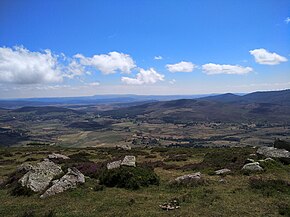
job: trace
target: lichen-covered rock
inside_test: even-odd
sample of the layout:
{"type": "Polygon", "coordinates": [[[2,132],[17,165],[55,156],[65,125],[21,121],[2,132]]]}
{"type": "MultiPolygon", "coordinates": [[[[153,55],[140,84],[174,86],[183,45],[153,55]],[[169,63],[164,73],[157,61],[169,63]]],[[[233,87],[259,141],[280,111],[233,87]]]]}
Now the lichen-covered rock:
{"type": "Polygon", "coordinates": [[[131,156],[127,155],[129,156],[125,156],[121,164],[123,166],[129,166],[136,167],[136,158],[135,156],[131,156]]]}
{"type": "Polygon", "coordinates": [[[259,171],[263,171],[263,169],[259,164],[259,162],[255,162],[253,163],[249,163],[244,165],[242,169],[243,170],[251,171],[255,172],[259,171]]]}
{"type": "Polygon", "coordinates": [[[127,150],[131,150],[131,146],[127,144],[123,145],[117,145],[116,148],[118,149],[127,150]]]}
{"type": "Polygon", "coordinates": [[[279,149],[272,147],[261,147],[257,150],[257,154],[262,155],[266,157],[272,158],[276,158],[286,163],[290,163],[290,152],[284,149],[279,149]]]}
{"type": "Polygon", "coordinates": [[[69,168],[67,173],[61,178],[59,180],[55,180],[50,188],[45,191],[45,193],[40,196],[40,198],[44,198],[60,193],[65,191],[71,188],[76,188],[79,183],[85,183],[85,178],[83,174],[78,170],[75,168],[69,169],[71,168],[69,168]]]}
{"type": "Polygon", "coordinates": [[[122,161],[120,160],[118,161],[114,161],[107,164],[107,168],[108,170],[118,168],[121,166],[122,161]]]}
{"type": "Polygon", "coordinates": [[[33,169],[33,165],[30,163],[26,162],[24,163],[23,163],[19,166],[18,166],[16,170],[19,171],[26,171],[27,172],[33,169]]]}
{"type": "Polygon", "coordinates": [[[60,166],[46,159],[46,160],[43,161],[32,167],[19,181],[19,182],[23,187],[27,187],[35,192],[40,192],[44,190],[44,189],[48,187],[51,181],[54,177],[59,175],[63,172],[60,166]]]}
{"type": "Polygon", "coordinates": [[[232,170],[228,169],[224,168],[226,169],[222,169],[215,171],[216,176],[217,175],[224,175],[230,173],[231,171],[232,170]]]}
{"type": "Polygon", "coordinates": [[[189,184],[193,182],[195,182],[201,180],[201,174],[200,172],[196,172],[198,173],[189,174],[178,177],[174,180],[174,183],[179,184],[189,184]]]}
{"type": "Polygon", "coordinates": [[[66,160],[67,159],[71,159],[69,157],[61,154],[53,153],[51,154],[49,154],[48,157],[50,159],[62,159],[66,160]]]}

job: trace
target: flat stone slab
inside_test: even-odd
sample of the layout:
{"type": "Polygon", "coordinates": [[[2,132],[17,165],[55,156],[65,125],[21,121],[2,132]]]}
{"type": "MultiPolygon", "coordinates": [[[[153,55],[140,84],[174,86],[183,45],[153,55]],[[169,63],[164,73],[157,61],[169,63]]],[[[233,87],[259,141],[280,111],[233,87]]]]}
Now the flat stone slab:
{"type": "Polygon", "coordinates": [[[107,168],[108,170],[118,168],[120,168],[122,161],[120,160],[118,161],[114,161],[107,164],[107,168]]]}
{"type": "Polygon", "coordinates": [[[125,156],[121,164],[123,166],[127,166],[136,167],[136,158],[135,156],[131,156],[127,155],[129,156],[125,156]]]}
{"type": "Polygon", "coordinates": [[[217,175],[221,175],[230,173],[231,171],[232,170],[228,169],[224,168],[226,169],[222,169],[215,171],[216,176],[217,175]]]}

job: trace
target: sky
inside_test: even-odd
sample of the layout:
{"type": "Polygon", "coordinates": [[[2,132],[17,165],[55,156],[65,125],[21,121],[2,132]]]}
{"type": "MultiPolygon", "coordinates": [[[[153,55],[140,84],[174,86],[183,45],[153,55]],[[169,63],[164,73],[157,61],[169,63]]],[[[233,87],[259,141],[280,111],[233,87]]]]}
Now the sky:
{"type": "Polygon", "coordinates": [[[290,89],[290,0],[284,0],[169,0],[102,0],[46,0],[0,0],[0,98],[48,97],[71,96],[85,96],[103,94],[177,95],[183,94],[187,95],[217,93],[245,93],[258,91],[290,89]]]}

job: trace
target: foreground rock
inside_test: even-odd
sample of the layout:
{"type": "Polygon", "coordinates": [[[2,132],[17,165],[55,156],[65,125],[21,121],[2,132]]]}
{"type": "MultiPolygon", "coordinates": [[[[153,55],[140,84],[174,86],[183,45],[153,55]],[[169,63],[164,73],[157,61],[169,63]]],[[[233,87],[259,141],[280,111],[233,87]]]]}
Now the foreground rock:
{"type": "Polygon", "coordinates": [[[229,169],[225,169],[227,168],[215,171],[215,174],[218,175],[223,175],[228,174],[232,171],[229,169]]]}
{"type": "Polygon", "coordinates": [[[167,211],[171,210],[178,209],[180,208],[179,203],[177,200],[174,200],[168,203],[164,203],[158,206],[160,207],[160,208],[167,211]]]}
{"type": "Polygon", "coordinates": [[[174,183],[179,184],[189,184],[196,183],[200,181],[201,181],[201,173],[199,172],[191,174],[181,176],[176,178],[174,181],[174,183]]]}
{"type": "Polygon", "coordinates": [[[71,159],[69,157],[61,154],[53,153],[51,154],[49,154],[48,157],[50,159],[62,159],[66,160],[67,159],[71,159]]]}
{"type": "Polygon", "coordinates": [[[18,166],[16,170],[19,171],[17,172],[23,171],[27,172],[33,169],[33,165],[30,163],[27,162],[23,163],[19,166],[18,166]]]}
{"type": "Polygon", "coordinates": [[[263,171],[263,169],[259,164],[259,162],[255,162],[253,163],[249,163],[244,165],[242,169],[243,170],[250,171],[254,172],[263,171]]]}
{"type": "Polygon", "coordinates": [[[121,164],[123,166],[127,166],[136,167],[136,157],[134,156],[125,156],[121,164]]]}
{"type": "Polygon", "coordinates": [[[120,160],[118,161],[114,161],[107,164],[107,168],[108,170],[118,168],[120,168],[122,161],[120,160]]]}
{"type": "Polygon", "coordinates": [[[272,147],[261,147],[257,150],[257,154],[262,155],[266,157],[272,158],[276,158],[284,162],[289,163],[290,163],[290,152],[284,149],[279,149],[272,147]]]}
{"type": "Polygon", "coordinates": [[[85,183],[85,178],[83,174],[78,170],[75,168],[69,169],[71,168],[69,168],[67,173],[61,178],[58,180],[53,181],[53,186],[50,187],[45,193],[40,196],[40,198],[44,198],[60,193],[65,191],[71,188],[76,188],[78,184],[85,183]]]}
{"type": "Polygon", "coordinates": [[[60,166],[48,160],[44,160],[31,168],[30,169],[19,181],[20,184],[24,187],[26,187],[30,189],[35,192],[40,192],[47,188],[54,177],[59,175],[63,172],[60,166]]]}

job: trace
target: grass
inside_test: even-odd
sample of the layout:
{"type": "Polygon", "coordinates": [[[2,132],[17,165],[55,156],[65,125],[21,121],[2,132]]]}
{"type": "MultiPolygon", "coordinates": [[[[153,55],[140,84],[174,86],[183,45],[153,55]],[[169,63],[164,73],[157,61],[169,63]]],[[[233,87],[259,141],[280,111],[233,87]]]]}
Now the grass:
{"type": "MultiPolygon", "coordinates": [[[[173,188],[169,185],[170,181],[179,176],[195,172],[191,169],[183,169],[183,165],[202,164],[216,168],[213,163],[223,166],[233,165],[226,159],[229,155],[233,156],[237,153],[244,158],[255,151],[255,149],[247,148],[214,149],[210,148],[194,149],[171,148],[167,149],[161,148],[156,149],[136,148],[129,153],[137,156],[137,165],[149,160],[153,162],[158,161],[164,162],[169,156],[186,154],[187,158],[185,161],[179,161],[165,162],[165,164],[172,164],[177,166],[169,169],[163,166],[154,167],[154,171],[160,178],[160,184],[141,188],[137,190],[131,190],[113,187],[104,187],[94,178],[86,178],[86,183],[78,188],[70,190],[43,200],[39,198],[39,194],[34,194],[30,196],[14,196],[10,195],[11,188],[0,188],[0,216],[11,217],[25,216],[25,214],[32,214],[39,217],[50,216],[64,217],[117,216],[162,216],[243,216],[289,216],[290,195],[286,183],[290,179],[289,166],[274,162],[262,164],[265,169],[264,173],[246,176],[238,172],[225,176],[226,183],[218,182],[222,177],[208,175],[204,167],[200,167],[205,183],[198,186],[173,188]],[[174,200],[178,198],[181,208],[173,211],[165,211],[159,208],[160,204],[174,200]],[[266,196],[262,193],[271,185],[271,193],[266,196]],[[259,178],[258,182],[252,183],[253,178],[259,178]],[[212,159],[208,156],[218,156],[218,159],[212,159]],[[145,158],[153,154],[154,158],[145,158]]],[[[46,152],[56,152],[88,160],[93,163],[99,163],[126,155],[128,152],[105,148],[89,148],[85,149],[56,147],[37,147],[5,149],[10,153],[0,161],[11,159],[12,163],[0,165],[0,179],[3,179],[28,157],[21,157],[24,153],[31,152],[30,157],[36,158],[38,161],[47,156],[46,152]]],[[[234,170],[239,171],[238,167],[232,166],[234,170]]],[[[240,159],[235,162],[240,163],[240,159]]]]}

